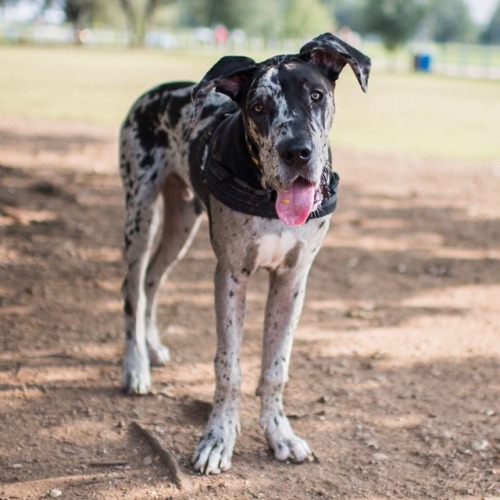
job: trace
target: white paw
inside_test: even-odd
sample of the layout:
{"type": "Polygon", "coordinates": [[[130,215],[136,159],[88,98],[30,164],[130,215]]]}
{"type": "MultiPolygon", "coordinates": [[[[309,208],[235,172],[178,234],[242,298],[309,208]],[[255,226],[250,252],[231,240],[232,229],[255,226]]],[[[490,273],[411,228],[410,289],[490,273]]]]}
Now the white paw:
{"type": "Polygon", "coordinates": [[[136,347],[127,347],[127,351],[122,368],[122,389],[126,392],[131,395],[135,394],[140,395],[144,395],[149,393],[151,388],[151,384],[150,365],[148,357],[146,353],[136,347]]]}
{"type": "Polygon", "coordinates": [[[149,359],[151,366],[162,366],[171,360],[170,350],[167,347],[160,343],[154,344],[155,345],[148,344],[148,353],[149,359]]]}
{"type": "Polygon", "coordinates": [[[192,460],[193,468],[200,473],[208,475],[213,474],[218,474],[226,471],[230,469],[232,465],[231,459],[232,451],[227,448],[221,440],[210,440],[203,438],[198,447],[192,460]]]}
{"type": "Polygon", "coordinates": [[[314,461],[315,457],[308,444],[306,441],[294,435],[293,437],[276,440],[272,445],[268,438],[268,441],[274,451],[275,458],[280,461],[287,461],[289,460],[295,463],[301,463],[305,461],[314,461]]]}
{"type": "Polygon", "coordinates": [[[315,461],[315,456],[307,442],[301,438],[295,435],[287,418],[283,416],[270,419],[266,422],[261,420],[261,426],[265,433],[269,445],[273,450],[276,459],[280,461],[290,461],[296,463],[301,463],[305,461],[315,461]]]}
{"type": "Polygon", "coordinates": [[[238,430],[238,425],[216,425],[212,426],[208,425],[201,439],[191,461],[194,469],[199,472],[206,475],[217,474],[227,471],[232,467],[232,456],[238,430]]]}

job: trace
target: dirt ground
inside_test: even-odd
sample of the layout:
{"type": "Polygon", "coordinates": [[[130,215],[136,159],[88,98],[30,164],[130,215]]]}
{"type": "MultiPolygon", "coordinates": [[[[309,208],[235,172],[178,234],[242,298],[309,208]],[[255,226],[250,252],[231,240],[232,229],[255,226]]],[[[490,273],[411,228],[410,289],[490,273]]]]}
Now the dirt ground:
{"type": "Polygon", "coordinates": [[[123,209],[121,188],[116,169],[116,130],[88,125],[1,119],[0,132],[0,499],[76,498],[121,499],[256,499],[500,498],[500,165],[463,165],[429,160],[374,157],[336,148],[336,167],[341,176],[340,199],[334,222],[310,278],[305,310],[297,333],[285,405],[298,434],[307,438],[319,461],[302,465],[277,463],[270,454],[258,426],[258,400],[254,394],[259,372],[262,317],[267,280],[264,272],[255,277],[250,292],[242,361],[244,374],[241,433],[230,472],[214,477],[199,477],[188,464],[208,414],[214,384],[212,365],[215,343],[212,286],[213,259],[205,222],[192,248],[163,290],[160,320],[164,337],[174,356],[169,366],[154,370],[155,393],[149,397],[129,398],[118,391],[124,340],[120,286],[124,271],[121,255],[123,209]],[[136,421],[179,461],[178,484],[174,484],[172,470],[134,425],[136,421]]]}

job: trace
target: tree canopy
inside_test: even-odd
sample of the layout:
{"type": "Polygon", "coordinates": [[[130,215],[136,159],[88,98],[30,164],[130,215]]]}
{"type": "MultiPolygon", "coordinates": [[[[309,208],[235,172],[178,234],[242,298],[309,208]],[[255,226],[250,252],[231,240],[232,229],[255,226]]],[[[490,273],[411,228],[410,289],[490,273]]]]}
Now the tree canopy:
{"type": "Polygon", "coordinates": [[[393,50],[411,38],[416,32],[424,17],[425,11],[425,6],[423,2],[418,0],[367,0],[364,8],[365,26],[366,31],[376,33],[380,36],[384,44],[389,50],[393,50]]]}
{"type": "Polygon", "coordinates": [[[432,0],[429,4],[427,17],[429,24],[431,38],[437,42],[468,41],[472,38],[474,31],[473,21],[471,19],[468,7],[464,0],[432,0]]]}
{"type": "Polygon", "coordinates": [[[500,1],[499,1],[490,21],[481,36],[482,41],[486,43],[496,44],[500,44],[500,1]]]}

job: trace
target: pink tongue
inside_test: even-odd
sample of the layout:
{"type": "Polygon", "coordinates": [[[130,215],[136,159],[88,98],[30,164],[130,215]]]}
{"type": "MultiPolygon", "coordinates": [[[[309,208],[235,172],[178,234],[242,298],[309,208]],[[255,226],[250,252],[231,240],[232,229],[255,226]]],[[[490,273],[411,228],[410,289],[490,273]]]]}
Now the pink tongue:
{"type": "Polygon", "coordinates": [[[304,223],[310,214],[314,201],[315,187],[302,179],[297,179],[289,190],[277,194],[276,207],[276,211],[280,220],[286,224],[298,226],[304,223]]]}

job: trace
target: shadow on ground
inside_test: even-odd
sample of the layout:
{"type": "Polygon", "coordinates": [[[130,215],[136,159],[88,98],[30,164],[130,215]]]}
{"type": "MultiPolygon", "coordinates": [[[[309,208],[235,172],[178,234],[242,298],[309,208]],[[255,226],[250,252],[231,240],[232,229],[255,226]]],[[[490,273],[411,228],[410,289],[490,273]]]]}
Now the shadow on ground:
{"type": "MultiPolygon", "coordinates": [[[[358,185],[346,185],[343,192],[351,208],[338,210],[332,230],[310,276],[308,297],[297,339],[287,394],[288,412],[297,431],[308,438],[320,461],[297,468],[274,462],[257,427],[258,403],[253,394],[258,376],[266,277],[259,273],[250,291],[246,336],[242,359],[245,376],[242,418],[244,432],[238,443],[232,473],[216,478],[201,478],[191,472],[188,462],[208,413],[213,387],[214,323],[211,285],[213,262],[205,223],[191,251],[174,273],[162,296],[161,321],[175,358],[170,365],[154,372],[156,395],[144,398],[126,398],[119,391],[119,366],[122,353],[122,307],[119,292],[123,271],[121,255],[122,195],[117,175],[54,168],[26,169],[1,165],[0,170],[0,412],[0,485],[1,498],[42,498],[52,488],[62,489],[66,498],[144,498],[156,495],[163,498],[288,498],[291,491],[298,498],[432,498],[493,497],[498,494],[499,454],[498,428],[499,374],[498,348],[476,348],[468,339],[498,338],[494,308],[485,298],[498,296],[500,219],[472,216],[465,205],[420,197],[416,200],[363,191],[358,185]],[[177,457],[185,479],[183,491],[175,489],[149,446],[129,427],[134,420],[150,425],[177,457]]],[[[59,148],[60,138],[40,137],[43,148],[59,148]]]]}

